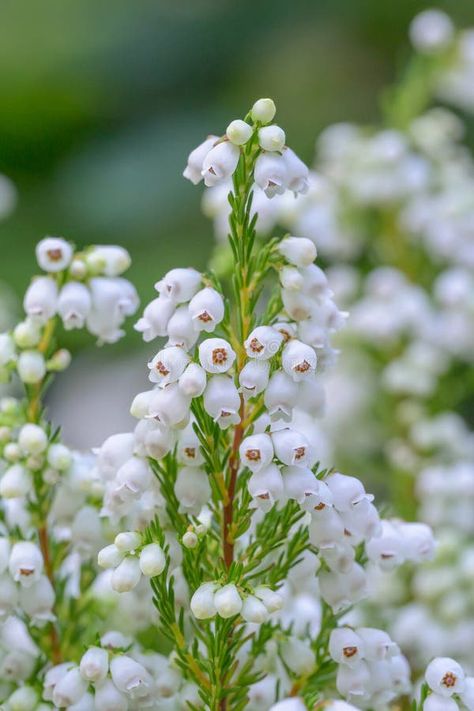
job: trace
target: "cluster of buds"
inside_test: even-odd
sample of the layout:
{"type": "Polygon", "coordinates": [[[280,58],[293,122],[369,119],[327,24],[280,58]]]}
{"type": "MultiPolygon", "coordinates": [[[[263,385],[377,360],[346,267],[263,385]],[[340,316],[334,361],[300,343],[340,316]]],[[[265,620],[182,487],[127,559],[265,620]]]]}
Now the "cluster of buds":
{"type": "Polygon", "coordinates": [[[237,589],[236,585],[230,584],[221,585],[216,582],[208,582],[202,584],[194,593],[191,599],[191,610],[197,619],[210,619],[218,615],[225,619],[239,615],[248,623],[260,624],[267,621],[270,615],[280,610],[283,604],[283,599],[278,593],[265,586],[259,586],[250,593],[243,593],[237,589]]]}
{"type": "Polygon", "coordinates": [[[53,608],[55,600],[55,592],[50,581],[44,572],[43,554],[35,543],[28,541],[17,541],[12,544],[9,538],[5,536],[0,539],[0,615],[3,620],[18,611],[26,615],[33,625],[42,626],[47,622],[54,619],[53,608]]]}
{"type": "Polygon", "coordinates": [[[161,574],[166,567],[166,559],[162,548],[156,543],[144,544],[140,533],[132,531],[118,533],[113,543],[102,549],[98,555],[98,563],[102,568],[114,570],[111,577],[111,585],[114,590],[119,593],[132,591],[138,584],[142,575],[150,578],[161,574]]]}

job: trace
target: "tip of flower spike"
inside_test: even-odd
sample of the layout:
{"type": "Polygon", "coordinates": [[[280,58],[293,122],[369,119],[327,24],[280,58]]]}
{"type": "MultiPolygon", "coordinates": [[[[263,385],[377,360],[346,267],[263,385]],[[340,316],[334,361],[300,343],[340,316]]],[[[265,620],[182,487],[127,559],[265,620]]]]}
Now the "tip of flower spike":
{"type": "Polygon", "coordinates": [[[266,124],[273,120],[276,113],[276,107],[274,101],[270,98],[261,98],[256,101],[253,106],[250,113],[252,118],[255,122],[259,122],[263,124],[266,124]]]}

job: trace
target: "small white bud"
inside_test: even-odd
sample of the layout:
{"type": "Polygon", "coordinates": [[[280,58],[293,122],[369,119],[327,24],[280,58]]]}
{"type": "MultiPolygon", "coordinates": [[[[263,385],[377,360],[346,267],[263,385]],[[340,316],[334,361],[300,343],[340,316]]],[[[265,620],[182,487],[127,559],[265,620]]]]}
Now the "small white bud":
{"type": "Polygon", "coordinates": [[[202,180],[202,171],[204,159],[219,138],[217,136],[211,135],[202,143],[190,153],[186,167],[182,175],[196,185],[202,180]]]}
{"type": "Polygon", "coordinates": [[[72,357],[70,351],[64,348],[61,348],[54,353],[47,361],[46,366],[48,371],[59,372],[63,371],[67,369],[71,363],[72,357]]]}
{"type": "Polygon", "coordinates": [[[140,568],[143,574],[148,577],[153,577],[161,574],[165,568],[166,564],[166,558],[161,546],[155,543],[153,543],[145,546],[140,554],[139,560],[140,568]]]}
{"type": "Polygon", "coordinates": [[[264,152],[256,159],[254,175],[256,184],[264,191],[267,197],[271,199],[276,195],[280,195],[284,193],[287,187],[288,175],[287,167],[284,158],[278,153],[264,152]]]}
{"type": "Polygon", "coordinates": [[[21,428],[18,438],[18,443],[21,449],[27,454],[39,454],[45,451],[48,445],[48,439],[44,430],[38,425],[28,423],[21,428]]]}
{"type": "Polygon", "coordinates": [[[226,375],[213,375],[209,380],[204,395],[204,407],[206,411],[219,425],[223,429],[240,422],[240,416],[239,412],[241,403],[238,391],[232,379],[226,375]]]}
{"type": "Polygon", "coordinates": [[[153,389],[142,392],[138,393],[134,398],[130,407],[130,414],[134,417],[138,419],[143,419],[148,415],[150,403],[154,393],[153,389]]]}
{"type": "Polygon", "coordinates": [[[243,145],[249,140],[253,132],[253,128],[249,124],[242,120],[236,119],[231,122],[228,126],[226,130],[226,135],[230,142],[238,146],[243,145]]]}
{"type": "Polygon", "coordinates": [[[429,9],[418,14],[412,21],[409,30],[410,38],[413,45],[418,51],[428,54],[434,54],[446,48],[452,40],[454,32],[454,27],[452,21],[446,13],[437,9],[429,9]]]}
{"type": "Polygon", "coordinates": [[[15,343],[13,339],[10,334],[4,333],[0,333],[0,366],[6,366],[15,359],[16,353],[15,347],[15,343]]]}
{"type": "Polygon", "coordinates": [[[48,448],[47,457],[47,461],[52,468],[61,471],[66,471],[71,466],[72,460],[72,454],[68,447],[60,443],[54,443],[48,448]]]}
{"type": "Polygon", "coordinates": [[[104,680],[107,676],[109,665],[109,656],[107,651],[99,647],[90,647],[81,658],[80,667],[79,666],[81,674],[84,679],[90,682],[96,682],[104,680]]]}
{"type": "Polygon", "coordinates": [[[313,263],[317,255],[315,244],[310,239],[291,236],[283,239],[278,246],[278,249],[283,256],[289,263],[299,267],[306,267],[313,263]]]}
{"type": "Polygon", "coordinates": [[[310,446],[306,437],[297,431],[289,428],[285,428],[272,433],[272,440],[277,458],[283,463],[289,465],[306,465],[310,456],[310,446]]]}
{"type": "Polygon", "coordinates": [[[278,612],[283,606],[283,600],[282,596],[278,593],[265,586],[258,586],[254,591],[255,596],[261,600],[265,606],[269,613],[278,612]]]}
{"type": "Polygon", "coordinates": [[[36,691],[32,687],[26,686],[22,686],[14,691],[7,699],[5,708],[8,708],[9,711],[35,711],[39,708],[38,703],[38,696],[36,691]]]}
{"type": "Polygon", "coordinates": [[[32,348],[38,345],[38,344],[41,339],[41,332],[39,324],[27,318],[26,320],[17,324],[13,332],[13,337],[17,346],[23,349],[28,348],[32,348]]]}
{"type": "Polygon", "coordinates": [[[276,108],[275,104],[272,99],[268,98],[261,98],[255,102],[251,110],[251,115],[253,120],[261,123],[266,124],[270,122],[274,117],[276,113],[276,108]]]}
{"type": "Polygon", "coordinates": [[[177,304],[181,304],[190,301],[197,292],[201,283],[202,276],[198,271],[192,268],[175,268],[166,273],[164,277],[155,284],[155,289],[159,292],[160,296],[167,297],[177,304]]]}
{"type": "Polygon", "coordinates": [[[98,684],[95,689],[94,699],[95,709],[97,711],[127,711],[129,706],[127,697],[119,691],[111,679],[105,679],[102,683],[98,684]]]}
{"type": "Polygon", "coordinates": [[[73,254],[73,250],[70,244],[62,238],[54,237],[46,237],[37,244],[36,249],[36,256],[39,266],[45,271],[53,273],[61,271],[68,267],[72,259],[73,254]]]}
{"type": "Polygon", "coordinates": [[[46,366],[44,357],[39,351],[29,350],[24,350],[19,356],[17,363],[17,369],[20,379],[27,384],[35,384],[41,381],[44,377],[46,373],[46,366]]]}
{"type": "Polygon", "coordinates": [[[11,499],[25,496],[30,491],[32,483],[31,478],[27,470],[20,464],[14,464],[5,471],[0,481],[0,496],[6,499],[11,499]]]}
{"type": "Polygon", "coordinates": [[[192,531],[186,531],[182,538],[182,542],[185,547],[191,549],[195,548],[198,544],[198,536],[192,531]]]}
{"type": "Polygon", "coordinates": [[[175,310],[175,303],[170,299],[160,296],[149,303],[144,310],[143,317],[138,320],[134,327],[136,331],[141,332],[145,342],[149,342],[159,336],[167,336],[167,325],[175,310]]]}
{"type": "Polygon", "coordinates": [[[267,434],[262,433],[248,436],[241,443],[239,451],[242,463],[252,471],[257,472],[271,463],[274,455],[274,451],[271,437],[267,434]]]}
{"type": "Polygon", "coordinates": [[[259,129],[258,134],[259,145],[263,150],[273,152],[281,152],[284,146],[286,139],[285,132],[278,125],[270,125],[259,129]]]}
{"type": "Polygon", "coordinates": [[[285,346],[282,353],[282,366],[286,373],[292,377],[295,382],[299,382],[312,376],[316,370],[317,358],[315,350],[310,346],[295,339],[288,342],[285,346]]]}
{"type": "Polygon", "coordinates": [[[206,287],[198,292],[189,303],[189,312],[193,321],[195,328],[199,331],[203,330],[209,332],[213,331],[217,325],[221,322],[224,316],[224,303],[221,294],[212,288],[206,287]]]}
{"type": "Polygon", "coordinates": [[[223,141],[212,148],[206,155],[203,161],[201,174],[207,187],[211,187],[220,183],[232,176],[237,167],[240,156],[240,151],[238,147],[229,141],[223,141]]]}
{"type": "Polygon", "coordinates": [[[109,277],[115,277],[119,276],[129,268],[131,264],[131,260],[130,255],[127,250],[120,246],[114,245],[98,245],[93,247],[91,251],[87,254],[86,261],[88,266],[94,274],[102,274],[109,277]]]}
{"type": "Polygon", "coordinates": [[[248,488],[256,506],[265,513],[269,511],[273,506],[275,502],[283,499],[284,489],[283,482],[280,470],[275,464],[271,464],[257,472],[254,472],[248,481],[248,488]]]}
{"type": "Polygon", "coordinates": [[[57,707],[61,708],[71,706],[79,701],[85,694],[87,690],[87,683],[82,677],[78,668],[73,668],[66,673],[57,683],[54,688],[52,700],[57,707]]]}
{"type": "Polygon", "coordinates": [[[269,613],[264,603],[255,596],[249,594],[243,601],[241,612],[243,619],[250,623],[261,624],[267,621],[269,617],[269,613]]]}
{"type": "Polygon", "coordinates": [[[243,603],[236,587],[234,584],[227,584],[217,590],[214,595],[214,603],[218,614],[223,618],[230,618],[237,614],[241,611],[243,603]]]}
{"type": "Polygon", "coordinates": [[[191,599],[190,604],[191,610],[197,619],[209,619],[215,616],[217,613],[216,607],[214,601],[214,593],[218,585],[212,581],[201,585],[194,593],[191,599]]]}
{"type": "Polygon", "coordinates": [[[120,593],[124,592],[128,592],[134,589],[139,583],[141,576],[141,572],[138,558],[128,556],[122,560],[122,561],[114,570],[111,577],[111,586],[115,591],[120,593]]]}
{"type": "Polygon", "coordinates": [[[98,557],[98,565],[103,568],[109,569],[112,568],[116,568],[122,561],[124,557],[125,553],[119,550],[115,544],[111,544],[99,550],[98,557]]]}
{"type": "Polygon", "coordinates": [[[232,366],[235,360],[236,355],[229,343],[225,340],[220,338],[207,338],[199,346],[199,359],[202,366],[207,372],[214,374],[227,372],[232,366]]]}
{"type": "Polygon", "coordinates": [[[26,541],[21,541],[14,544],[10,555],[9,564],[9,570],[12,577],[15,581],[26,587],[30,586],[40,578],[43,570],[43,557],[38,547],[33,543],[26,541]]]}
{"type": "Polygon", "coordinates": [[[141,545],[142,541],[142,537],[140,533],[133,531],[128,531],[124,532],[121,532],[115,537],[114,544],[120,552],[127,553],[133,551],[141,545]]]}
{"type": "Polygon", "coordinates": [[[112,680],[118,689],[136,699],[146,695],[146,690],[151,688],[152,683],[152,679],[150,675],[143,666],[127,655],[114,656],[110,663],[110,671],[112,680]]]}
{"type": "Polygon", "coordinates": [[[266,360],[272,357],[278,352],[283,341],[283,337],[280,332],[269,326],[260,326],[253,329],[244,343],[245,350],[249,357],[260,360],[266,360]]]}
{"type": "Polygon", "coordinates": [[[332,630],[329,641],[329,652],[333,660],[341,664],[346,664],[350,666],[356,665],[363,659],[365,650],[363,642],[359,636],[348,627],[341,627],[332,630]]]}

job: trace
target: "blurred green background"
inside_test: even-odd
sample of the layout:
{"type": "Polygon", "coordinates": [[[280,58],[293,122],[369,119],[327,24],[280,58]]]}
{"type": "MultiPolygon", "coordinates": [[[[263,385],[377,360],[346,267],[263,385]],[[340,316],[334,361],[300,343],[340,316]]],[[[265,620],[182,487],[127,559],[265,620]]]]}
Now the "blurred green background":
{"type": "MultiPolygon", "coordinates": [[[[431,4],[414,0],[260,0],[139,0],[3,0],[0,6],[0,169],[15,181],[19,195],[17,210],[0,225],[0,275],[20,296],[34,267],[33,246],[45,234],[63,235],[79,244],[117,242],[130,249],[134,264],[129,274],[144,300],[151,299],[155,279],[174,264],[204,266],[212,243],[212,228],[199,213],[200,192],[180,176],[188,153],[208,132],[222,132],[230,119],[243,115],[254,100],[262,95],[272,95],[278,106],[278,120],[285,128],[291,144],[306,160],[311,162],[315,137],[326,124],[342,120],[369,121],[377,117],[379,90],[394,80],[409,53],[406,31],[412,16],[431,4]]],[[[458,24],[474,23],[473,0],[453,0],[437,4],[448,11],[458,24]]],[[[138,335],[131,333],[125,344],[138,343],[138,335]]]]}

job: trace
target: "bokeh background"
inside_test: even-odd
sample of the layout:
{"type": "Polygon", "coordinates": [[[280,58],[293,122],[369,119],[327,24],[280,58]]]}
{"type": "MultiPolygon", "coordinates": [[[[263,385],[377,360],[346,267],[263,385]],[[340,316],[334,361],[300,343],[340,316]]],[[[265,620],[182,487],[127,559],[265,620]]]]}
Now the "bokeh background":
{"type": "MultiPolygon", "coordinates": [[[[173,265],[204,267],[213,242],[212,229],[199,210],[200,192],[180,177],[188,152],[208,131],[222,132],[231,118],[242,116],[254,100],[263,94],[274,97],[278,107],[278,121],[285,127],[292,146],[311,163],[315,138],[323,127],[338,120],[372,121],[379,113],[380,91],[397,77],[409,52],[407,29],[411,17],[431,3],[408,0],[385,2],[378,0],[248,0],[139,0],[40,0],[3,0],[0,7],[0,171],[12,177],[18,189],[18,203],[12,215],[0,225],[0,278],[11,290],[9,301],[12,309],[24,290],[34,266],[33,245],[45,234],[65,235],[79,246],[91,243],[120,243],[130,250],[134,262],[129,274],[145,303],[152,297],[155,279],[173,265]]],[[[81,446],[98,442],[122,422],[117,413],[126,408],[131,394],[144,383],[143,354],[135,361],[134,351],[144,346],[129,324],[129,335],[119,345],[92,352],[88,336],[68,336],[68,345],[83,354],[77,367],[59,379],[52,401],[59,419],[73,410],[81,425],[68,424],[71,442],[81,446]],[[91,412],[91,399],[101,382],[105,398],[91,412]],[[130,377],[129,359],[141,364],[130,377]]],[[[474,24],[474,5],[471,0],[437,2],[459,25],[474,24]]]]}

